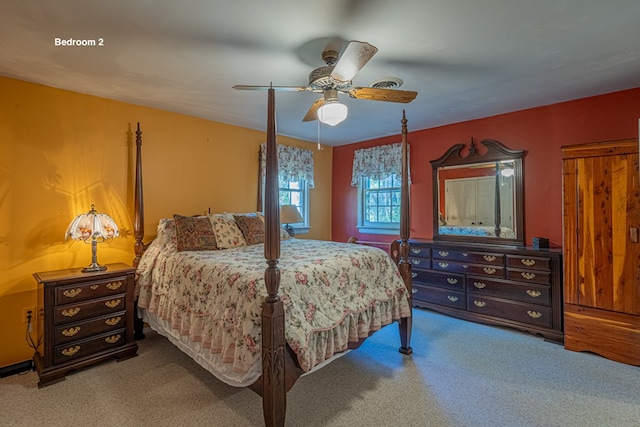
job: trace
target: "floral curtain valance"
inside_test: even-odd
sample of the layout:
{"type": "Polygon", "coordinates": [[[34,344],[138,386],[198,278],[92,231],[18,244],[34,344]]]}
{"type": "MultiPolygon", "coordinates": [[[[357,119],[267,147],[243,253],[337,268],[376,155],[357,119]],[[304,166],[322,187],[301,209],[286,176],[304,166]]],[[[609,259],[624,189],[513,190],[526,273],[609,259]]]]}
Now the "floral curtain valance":
{"type": "MultiPolygon", "coordinates": [[[[278,156],[278,168],[279,176],[292,181],[296,181],[301,179],[305,180],[310,188],[314,188],[314,170],[313,151],[291,146],[277,144],[278,156]]],[[[261,168],[263,176],[265,175],[266,165],[266,143],[261,143],[261,149],[262,153],[261,168]]]]}
{"type": "MultiPolygon", "coordinates": [[[[385,145],[364,149],[356,150],[354,157],[351,186],[359,186],[361,176],[378,180],[387,178],[393,174],[401,175],[402,171],[402,143],[397,143],[393,144],[385,145]]],[[[407,155],[409,155],[409,147],[407,144],[407,155]]],[[[409,183],[411,182],[409,173],[409,183]]]]}

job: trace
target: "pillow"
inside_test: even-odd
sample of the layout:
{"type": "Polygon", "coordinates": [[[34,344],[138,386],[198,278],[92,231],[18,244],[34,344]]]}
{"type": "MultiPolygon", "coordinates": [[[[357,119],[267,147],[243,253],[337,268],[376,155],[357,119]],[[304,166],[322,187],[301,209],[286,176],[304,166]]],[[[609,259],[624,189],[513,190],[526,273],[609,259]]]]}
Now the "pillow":
{"type": "Polygon", "coordinates": [[[260,243],[264,243],[265,229],[264,222],[260,217],[253,215],[234,215],[234,218],[244,237],[247,245],[251,245],[260,243]]]}
{"type": "Polygon", "coordinates": [[[280,240],[287,240],[292,238],[292,237],[283,225],[280,228],[280,240]]]}
{"type": "Polygon", "coordinates": [[[176,229],[177,249],[179,251],[212,250],[218,249],[214,232],[211,222],[207,216],[191,216],[173,215],[176,229]]]}
{"type": "Polygon", "coordinates": [[[238,226],[233,215],[229,214],[214,214],[208,216],[213,225],[213,229],[215,236],[218,248],[222,249],[238,247],[247,245],[246,241],[242,232],[238,226]]]}
{"type": "Polygon", "coordinates": [[[156,239],[160,244],[165,245],[171,243],[176,243],[176,238],[175,221],[171,218],[161,218],[158,225],[157,230],[157,234],[156,239]]]}

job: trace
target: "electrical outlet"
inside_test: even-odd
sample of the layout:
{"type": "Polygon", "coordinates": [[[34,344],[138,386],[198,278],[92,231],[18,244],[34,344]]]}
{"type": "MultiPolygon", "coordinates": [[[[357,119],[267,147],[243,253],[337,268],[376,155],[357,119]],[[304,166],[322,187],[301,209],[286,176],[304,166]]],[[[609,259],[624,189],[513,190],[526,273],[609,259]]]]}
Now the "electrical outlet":
{"type": "Polygon", "coordinates": [[[31,317],[31,323],[34,323],[36,320],[36,312],[35,307],[24,307],[22,311],[22,323],[28,323],[28,319],[29,313],[30,311],[31,317]]]}

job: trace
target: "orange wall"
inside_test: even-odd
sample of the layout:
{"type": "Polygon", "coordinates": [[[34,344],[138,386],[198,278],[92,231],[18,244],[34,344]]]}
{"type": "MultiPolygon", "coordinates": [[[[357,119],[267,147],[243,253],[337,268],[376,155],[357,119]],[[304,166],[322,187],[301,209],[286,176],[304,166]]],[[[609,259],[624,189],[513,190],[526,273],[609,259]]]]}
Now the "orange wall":
{"type": "MultiPolygon", "coordinates": [[[[212,212],[242,212],[255,210],[258,174],[257,155],[259,144],[265,140],[265,133],[158,110],[66,91],[6,78],[0,79],[0,277],[0,367],[30,359],[33,353],[25,341],[25,326],[22,322],[22,308],[36,306],[36,285],[32,272],[88,265],[91,261],[90,246],[80,243],[64,242],[65,229],[75,215],[88,211],[93,202],[98,210],[110,214],[120,227],[122,237],[98,246],[98,262],[132,262],[133,179],[135,152],[135,124],[140,121],[143,134],[143,158],[146,241],[155,235],[158,219],[175,214],[198,214],[210,208],[212,212]]],[[[315,144],[279,136],[278,143],[314,150],[315,188],[310,191],[311,231],[302,237],[330,240],[331,236],[330,191],[332,147],[317,151],[315,144]]],[[[266,93],[264,97],[266,115],[266,93]]]]}
{"type": "MultiPolygon", "coordinates": [[[[548,237],[552,246],[562,246],[562,175],[561,146],[581,143],[622,139],[638,137],[638,120],[640,116],[640,88],[536,108],[424,130],[411,130],[411,104],[406,109],[409,131],[411,184],[411,238],[432,238],[432,170],[429,161],[441,157],[450,146],[459,143],[468,144],[472,136],[478,145],[482,139],[496,139],[512,149],[523,149],[527,151],[524,162],[525,238],[529,245],[532,237],[548,237]]],[[[334,148],[332,191],[333,239],[339,241],[355,235],[361,240],[390,241],[399,236],[382,236],[359,234],[356,227],[357,196],[356,189],[350,185],[354,151],[358,149],[401,141],[401,117],[389,117],[398,123],[398,136],[387,137],[334,148]]]]}

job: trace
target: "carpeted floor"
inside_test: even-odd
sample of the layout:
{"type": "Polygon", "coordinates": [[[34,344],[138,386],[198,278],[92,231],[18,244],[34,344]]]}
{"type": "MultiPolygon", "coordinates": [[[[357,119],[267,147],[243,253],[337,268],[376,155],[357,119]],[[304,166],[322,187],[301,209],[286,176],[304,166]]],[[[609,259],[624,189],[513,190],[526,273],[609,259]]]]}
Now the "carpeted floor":
{"type": "MultiPolygon", "coordinates": [[[[397,326],[392,325],[375,334],[363,346],[314,373],[299,380],[288,395],[287,426],[293,426],[578,426],[640,426],[640,368],[617,363],[592,354],[569,352],[561,346],[521,332],[467,322],[431,312],[415,309],[412,343],[414,353],[410,358],[397,352],[399,342],[397,326]]],[[[181,353],[164,338],[152,332],[140,343],[139,356],[119,363],[111,361],[68,375],[66,380],[42,389],[37,388],[37,375],[33,372],[0,379],[0,425],[7,426],[241,426],[258,426],[263,424],[260,397],[247,389],[237,389],[220,382],[181,353]]]]}

